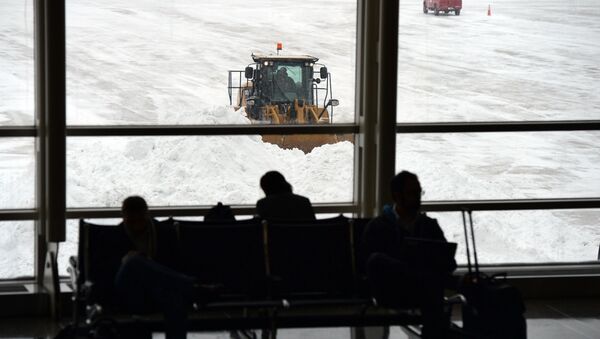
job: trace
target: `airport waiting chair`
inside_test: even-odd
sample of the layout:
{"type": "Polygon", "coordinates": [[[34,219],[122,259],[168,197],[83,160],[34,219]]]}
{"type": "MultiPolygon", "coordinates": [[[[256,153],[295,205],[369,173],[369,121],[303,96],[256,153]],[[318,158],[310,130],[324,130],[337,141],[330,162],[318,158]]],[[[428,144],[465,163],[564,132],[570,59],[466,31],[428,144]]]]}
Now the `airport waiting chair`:
{"type": "Polygon", "coordinates": [[[97,304],[101,304],[106,308],[115,306],[115,299],[114,280],[119,268],[122,258],[127,252],[127,243],[122,241],[119,228],[115,225],[99,225],[80,220],[79,227],[79,244],[77,260],[76,258],[78,275],[77,279],[81,294],[81,299],[86,305],[97,304]]]}
{"type": "Polygon", "coordinates": [[[350,298],[354,296],[354,290],[355,272],[353,266],[352,229],[348,219],[344,217],[303,222],[287,222],[263,221],[268,266],[267,273],[273,282],[273,297],[289,299],[334,298],[350,298]]]}
{"type": "Polygon", "coordinates": [[[250,299],[266,299],[266,287],[265,262],[262,229],[262,225],[258,219],[228,222],[209,222],[177,221],[173,222],[179,234],[179,244],[182,261],[182,272],[199,279],[202,283],[224,285],[223,294],[226,299],[235,298],[239,300],[250,299]]]}
{"type": "Polygon", "coordinates": [[[356,274],[356,287],[357,295],[364,297],[368,297],[370,294],[370,288],[368,283],[365,264],[366,260],[361,250],[361,244],[363,237],[363,235],[367,225],[371,220],[370,218],[354,218],[349,220],[351,221],[353,233],[353,252],[356,274]]]}
{"type": "MultiPolygon", "coordinates": [[[[412,310],[393,310],[376,307],[368,292],[357,290],[357,282],[361,279],[357,264],[358,244],[367,220],[352,220],[342,217],[301,222],[283,222],[252,220],[221,222],[201,222],[170,219],[157,223],[157,251],[163,262],[175,262],[177,269],[208,284],[220,284],[224,286],[223,295],[189,317],[190,330],[225,330],[261,328],[275,335],[278,328],[396,325],[420,324],[420,316],[412,310]]],[[[161,317],[120,314],[115,307],[113,282],[128,245],[120,227],[97,225],[80,220],[79,258],[73,258],[71,271],[76,272],[74,291],[76,302],[74,323],[77,324],[77,316],[84,316],[87,323],[94,319],[115,319],[120,327],[142,323],[158,332],[165,326],[161,317]]]]}
{"type": "MultiPolygon", "coordinates": [[[[77,258],[71,258],[72,271],[78,275],[71,280],[76,281],[82,293],[81,297],[87,305],[98,304],[111,308],[115,306],[114,280],[120,266],[123,257],[129,249],[129,244],[122,228],[117,225],[99,225],[80,220],[79,227],[79,245],[77,258]]],[[[177,264],[180,260],[178,250],[178,242],[175,230],[169,223],[155,221],[157,237],[157,261],[173,268],[177,268],[177,264]]]]}

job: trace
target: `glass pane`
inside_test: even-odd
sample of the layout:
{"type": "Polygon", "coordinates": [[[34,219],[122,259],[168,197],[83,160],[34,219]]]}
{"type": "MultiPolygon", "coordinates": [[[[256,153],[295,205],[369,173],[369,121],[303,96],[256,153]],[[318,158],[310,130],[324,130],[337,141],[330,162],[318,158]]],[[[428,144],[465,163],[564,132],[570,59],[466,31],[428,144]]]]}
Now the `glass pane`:
{"type": "Polygon", "coordinates": [[[34,257],[35,231],[33,221],[19,221],[17,222],[0,222],[0,279],[10,279],[28,277],[34,277],[34,257]]]}
{"type": "Polygon", "coordinates": [[[286,123],[354,122],[354,98],[356,23],[356,1],[284,1],[263,0],[253,1],[251,6],[243,0],[217,1],[174,0],[164,4],[149,1],[127,2],[111,0],[95,1],[67,1],[67,62],[68,124],[240,124],[281,122],[286,123]],[[283,64],[289,69],[290,88],[283,88],[275,81],[277,72],[283,64]],[[340,106],[323,110],[331,98],[339,99],[340,106]],[[321,78],[320,71],[324,65],[329,76],[321,78]],[[247,81],[245,69],[248,65],[251,69],[247,81]],[[277,51],[277,42],[282,42],[282,52],[277,51]],[[306,106],[294,106],[295,99],[306,106]],[[276,118],[272,110],[279,114],[276,118]]]}
{"type": "MultiPolygon", "coordinates": [[[[269,170],[279,170],[292,185],[296,193],[307,196],[313,202],[348,202],[353,200],[353,167],[354,145],[347,141],[322,146],[307,154],[297,149],[287,150],[263,141],[260,136],[227,136],[223,137],[155,137],[69,138],[67,160],[67,204],[71,207],[83,207],[120,206],[122,200],[129,195],[138,194],[146,197],[150,205],[213,205],[220,201],[226,204],[255,204],[263,195],[259,187],[260,177],[269,170]]],[[[306,136],[286,136],[285,142],[297,142],[306,136]]]]}
{"type": "MultiPolygon", "coordinates": [[[[542,210],[520,211],[499,211],[473,212],[473,219],[476,237],[476,243],[480,264],[518,263],[594,262],[598,260],[600,241],[600,229],[597,224],[600,219],[600,210],[589,210],[542,210]]],[[[446,238],[450,241],[458,243],[457,253],[455,257],[458,263],[466,264],[466,255],[463,225],[461,214],[457,212],[437,213],[432,212],[427,215],[437,219],[445,234],[446,238]]]]}
{"type": "Polygon", "coordinates": [[[33,18],[33,1],[11,0],[2,0],[0,4],[0,126],[15,125],[33,125],[34,121],[34,67],[33,63],[34,55],[33,47],[34,41],[33,18]]]}
{"type": "Polygon", "coordinates": [[[600,132],[546,132],[542,133],[475,133],[453,134],[397,134],[396,171],[405,169],[418,174],[425,192],[424,200],[512,199],[537,198],[600,197],[600,132]]]}
{"type": "Polygon", "coordinates": [[[0,138],[0,187],[2,191],[0,195],[0,209],[23,208],[33,208],[35,205],[35,169],[34,142],[34,138],[0,138]]]}
{"type": "MultiPolygon", "coordinates": [[[[398,80],[398,122],[462,121],[545,120],[600,119],[600,69],[598,65],[600,24],[600,6],[597,0],[557,1],[523,1],[505,0],[483,1],[463,1],[459,17],[451,7],[449,13],[434,14],[433,5],[425,15],[422,1],[400,0],[398,80]],[[489,3],[491,14],[487,15],[489,3]]],[[[454,0],[450,4],[462,1],[454,0]]]]}

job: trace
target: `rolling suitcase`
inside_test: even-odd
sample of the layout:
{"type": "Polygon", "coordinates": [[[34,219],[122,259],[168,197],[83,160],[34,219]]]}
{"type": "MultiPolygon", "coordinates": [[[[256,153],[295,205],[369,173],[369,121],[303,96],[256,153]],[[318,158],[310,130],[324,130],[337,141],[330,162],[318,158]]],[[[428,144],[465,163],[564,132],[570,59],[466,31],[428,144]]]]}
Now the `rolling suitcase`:
{"type": "Polygon", "coordinates": [[[468,272],[463,278],[459,289],[466,299],[466,303],[462,308],[463,330],[476,338],[487,339],[523,339],[527,338],[526,323],[524,316],[525,307],[520,292],[506,281],[506,274],[487,275],[479,270],[479,266],[471,211],[462,211],[463,224],[465,236],[468,267],[468,272]],[[471,260],[469,241],[471,241],[473,252],[473,264],[471,260]],[[466,216],[468,214],[470,234],[470,240],[466,216]]]}

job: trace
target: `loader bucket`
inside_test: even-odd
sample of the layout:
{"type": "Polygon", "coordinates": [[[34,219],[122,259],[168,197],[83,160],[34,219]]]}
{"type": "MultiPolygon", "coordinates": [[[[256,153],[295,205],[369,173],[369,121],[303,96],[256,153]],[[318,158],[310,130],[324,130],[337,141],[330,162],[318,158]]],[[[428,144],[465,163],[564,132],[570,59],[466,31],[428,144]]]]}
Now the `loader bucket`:
{"type": "Polygon", "coordinates": [[[296,148],[306,153],[310,153],[315,148],[327,144],[334,144],[338,142],[345,141],[353,142],[353,134],[302,134],[300,135],[263,135],[262,137],[263,141],[273,144],[285,149],[292,149],[296,148]]]}

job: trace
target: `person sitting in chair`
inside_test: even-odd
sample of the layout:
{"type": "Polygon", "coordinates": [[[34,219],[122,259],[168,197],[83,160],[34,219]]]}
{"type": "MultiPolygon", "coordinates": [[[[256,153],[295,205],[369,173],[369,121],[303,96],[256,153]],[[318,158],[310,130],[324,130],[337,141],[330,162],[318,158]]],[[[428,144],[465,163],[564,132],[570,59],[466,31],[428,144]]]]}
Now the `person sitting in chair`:
{"type": "Polygon", "coordinates": [[[386,205],[381,215],[370,221],[365,228],[361,245],[361,264],[366,266],[367,275],[374,295],[380,304],[392,307],[397,306],[419,306],[423,316],[423,338],[444,338],[450,324],[443,311],[444,285],[456,267],[456,263],[453,257],[440,258],[441,264],[435,267],[428,267],[411,253],[405,241],[406,238],[417,238],[442,242],[447,242],[437,221],[420,212],[422,190],[417,175],[403,170],[393,178],[390,185],[394,206],[386,205]]]}
{"type": "Polygon", "coordinates": [[[138,196],[131,196],[124,200],[122,206],[123,221],[120,225],[124,239],[123,243],[128,244],[128,251],[122,258],[121,265],[115,278],[115,286],[121,306],[127,311],[133,313],[146,313],[154,311],[160,311],[164,313],[166,324],[166,339],[185,339],[187,330],[186,326],[187,312],[195,302],[203,303],[215,292],[209,287],[199,285],[195,278],[180,273],[167,266],[167,259],[158,255],[160,251],[157,234],[157,228],[154,221],[149,214],[148,206],[145,200],[138,196]]]}
{"type": "Polygon", "coordinates": [[[271,220],[298,220],[303,221],[316,219],[312,204],[308,198],[292,193],[292,186],[288,183],[280,172],[274,171],[269,171],[262,176],[260,180],[260,185],[266,196],[257,202],[256,207],[258,216],[264,219],[271,220]]]}

